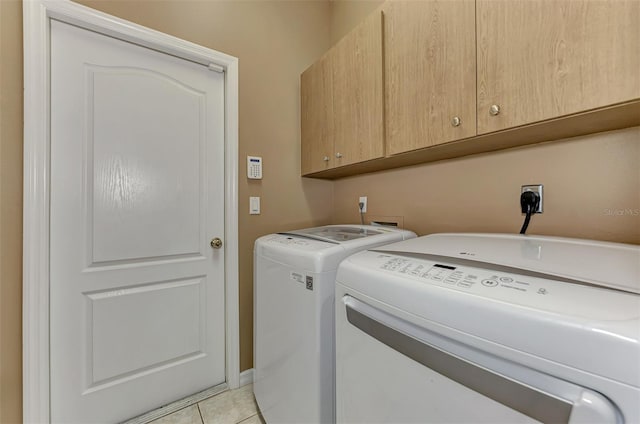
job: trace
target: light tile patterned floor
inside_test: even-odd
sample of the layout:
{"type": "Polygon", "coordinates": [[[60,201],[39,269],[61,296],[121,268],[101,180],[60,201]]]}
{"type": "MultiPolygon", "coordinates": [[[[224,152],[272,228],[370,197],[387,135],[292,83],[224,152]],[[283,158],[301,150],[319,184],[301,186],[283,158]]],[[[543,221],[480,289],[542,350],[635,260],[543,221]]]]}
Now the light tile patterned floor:
{"type": "Polygon", "coordinates": [[[195,404],[153,421],[149,424],[265,424],[265,423],[258,410],[253,393],[253,386],[250,384],[234,390],[224,392],[195,404]]]}

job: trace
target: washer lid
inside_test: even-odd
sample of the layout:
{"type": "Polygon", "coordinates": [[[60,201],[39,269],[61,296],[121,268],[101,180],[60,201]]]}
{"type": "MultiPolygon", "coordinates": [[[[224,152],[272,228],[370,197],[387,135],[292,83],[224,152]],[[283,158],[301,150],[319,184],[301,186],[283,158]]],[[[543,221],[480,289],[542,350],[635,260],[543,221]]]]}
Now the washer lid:
{"type": "Polygon", "coordinates": [[[278,233],[285,235],[294,235],[313,239],[337,244],[354,240],[357,240],[368,237],[383,234],[384,231],[366,226],[324,226],[278,233]]]}
{"type": "Polygon", "coordinates": [[[500,266],[517,270],[525,270],[542,276],[552,276],[556,279],[563,279],[576,283],[585,283],[633,293],[640,294],[640,246],[624,244],[554,237],[499,234],[435,234],[404,241],[384,246],[381,251],[428,257],[444,257],[454,259],[478,267],[491,267],[500,266]]]}

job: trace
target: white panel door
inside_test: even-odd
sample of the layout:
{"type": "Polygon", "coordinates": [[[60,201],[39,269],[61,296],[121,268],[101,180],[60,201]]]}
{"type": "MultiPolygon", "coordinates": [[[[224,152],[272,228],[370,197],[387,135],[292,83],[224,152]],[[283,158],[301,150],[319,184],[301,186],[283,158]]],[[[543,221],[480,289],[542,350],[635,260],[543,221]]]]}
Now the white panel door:
{"type": "Polygon", "coordinates": [[[118,422],[225,381],[225,356],[224,249],[211,249],[209,240],[224,235],[224,75],[192,62],[53,20],[51,34],[51,317],[51,416],[53,422],[118,422]]]}

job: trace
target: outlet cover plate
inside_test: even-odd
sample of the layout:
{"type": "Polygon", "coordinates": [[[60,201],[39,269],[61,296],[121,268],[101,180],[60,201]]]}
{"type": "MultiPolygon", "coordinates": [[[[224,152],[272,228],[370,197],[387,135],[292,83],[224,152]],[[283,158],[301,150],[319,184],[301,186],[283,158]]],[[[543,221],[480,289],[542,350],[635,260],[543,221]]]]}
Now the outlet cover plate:
{"type": "Polygon", "coordinates": [[[360,196],[359,199],[359,203],[363,203],[362,213],[366,213],[367,211],[367,196],[360,196]]]}
{"type": "Polygon", "coordinates": [[[538,208],[534,213],[543,213],[543,185],[541,184],[536,184],[532,185],[523,185],[521,188],[521,194],[527,191],[531,191],[537,193],[540,199],[539,203],[538,208]]]}

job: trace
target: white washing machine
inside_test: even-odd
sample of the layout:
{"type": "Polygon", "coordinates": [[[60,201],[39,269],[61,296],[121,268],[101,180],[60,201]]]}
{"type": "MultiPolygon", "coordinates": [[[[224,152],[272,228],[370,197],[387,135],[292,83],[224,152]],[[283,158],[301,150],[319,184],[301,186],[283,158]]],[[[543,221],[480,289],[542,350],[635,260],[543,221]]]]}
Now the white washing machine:
{"type": "Polygon", "coordinates": [[[256,240],[254,252],[254,393],[259,407],[267,423],[330,423],[335,421],[334,338],[334,292],[336,271],[340,262],[349,255],[365,249],[415,237],[410,231],[381,227],[353,225],[335,225],[312,228],[265,236],[256,240]]]}
{"type": "Polygon", "coordinates": [[[337,423],[640,423],[640,246],[546,237],[469,234],[440,234],[413,239],[353,255],[340,264],[336,285],[336,392],[337,423]]]}

